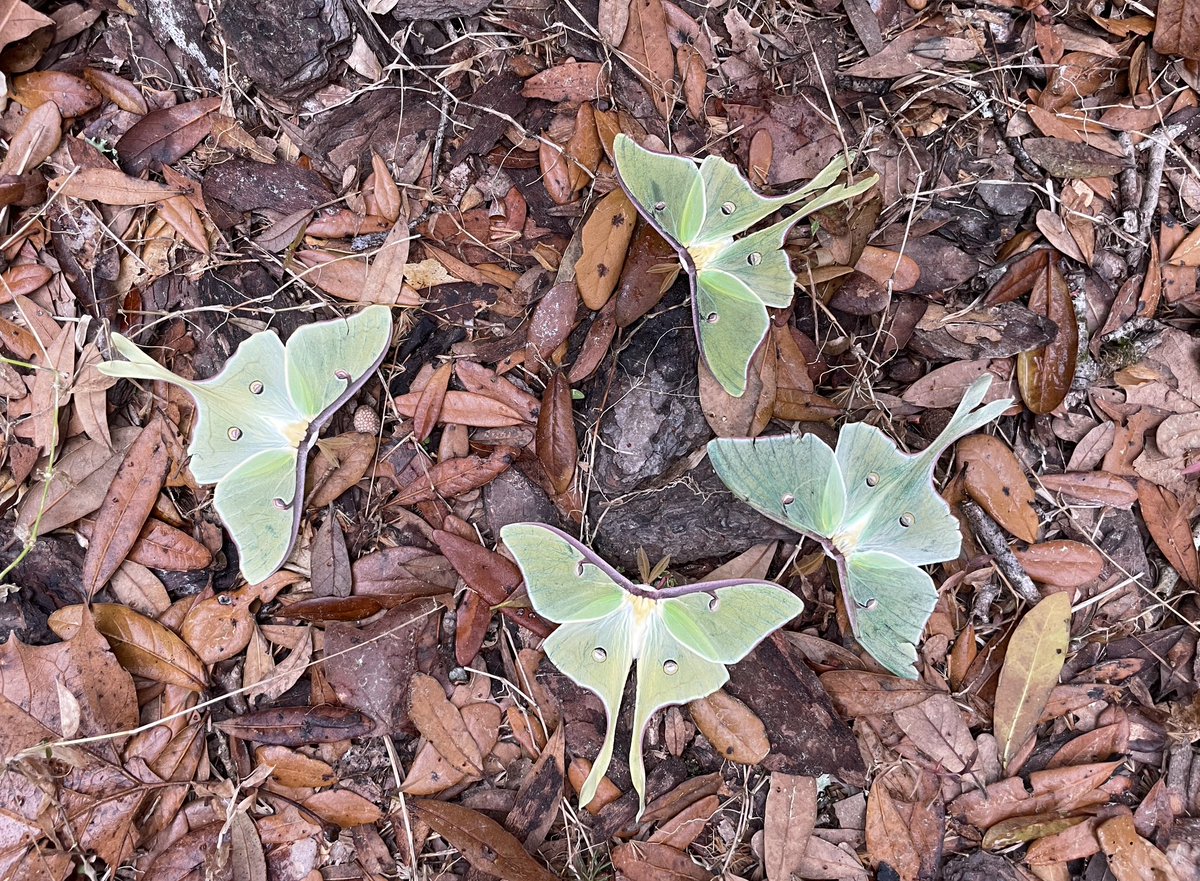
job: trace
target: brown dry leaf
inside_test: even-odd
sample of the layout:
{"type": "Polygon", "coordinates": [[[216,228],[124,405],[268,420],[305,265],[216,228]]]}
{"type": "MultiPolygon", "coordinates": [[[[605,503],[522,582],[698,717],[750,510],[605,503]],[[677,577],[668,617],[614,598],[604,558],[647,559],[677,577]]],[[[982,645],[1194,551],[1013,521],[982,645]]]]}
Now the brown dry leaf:
{"type": "Polygon", "coordinates": [[[116,169],[98,168],[85,168],[69,176],[61,177],[50,182],[50,187],[62,196],[94,201],[113,206],[136,206],[152,204],[179,195],[179,191],[172,187],[131,177],[116,169]]]}
{"type": "Polygon", "coordinates": [[[622,58],[643,82],[657,109],[665,120],[669,120],[674,102],[675,67],[673,54],[668,49],[667,19],[661,0],[631,0],[627,27],[619,48],[622,58]]]}
{"type": "Polygon", "coordinates": [[[598,11],[598,29],[606,45],[615,48],[622,42],[629,21],[631,0],[599,0],[598,11]]]}
{"type": "Polygon", "coordinates": [[[482,773],[482,757],[478,746],[465,726],[459,709],[450,703],[440,683],[432,677],[418,672],[412,678],[409,691],[409,717],[418,730],[452,766],[462,773],[477,776],[482,773]]]}
{"type": "Polygon", "coordinates": [[[22,538],[30,534],[36,520],[41,533],[48,533],[72,523],[93,512],[101,505],[129,446],[142,430],[135,428],[123,428],[114,431],[114,448],[110,448],[101,441],[95,440],[69,447],[57,463],[48,489],[40,481],[20,502],[16,526],[17,535],[22,538]]]}
{"type": "Polygon", "coordinates": [[[389,233],[372,258],[367,272],[365,285],[361,300],[365,302],[392,305],[407,305],[413,292],[405,284],[405,269],[408,261],[412,239],[406,217],[395,221],[389,233]]]}
{"type": "Polygon", "coordinates": [[[5,3],[5,13],[0,24],[0,48],[8,47],[34,35],[41,30],[45,36],[45,42],[41,44],[38,54],[48,46],[53,37],[56,22],[21,0],[5,3]]]}
{"type": "Polygon", "coordinates": [[[107,399],[106,392],[115,382],[115,378],[102,375],[97,368],[103,359],[96,344],[89,342],[80,353],[75,382],[71,390],[74,412],[85,434],[111,448],[112,441],[107,414],[107,399]]]}
{"type": "Polygon", "coordinates": [[[510,594],[523,582],[519,567],[506,557],[452,533],[437,529],[432,536],[439,548],[468,587],[479,594],[492,606],[500,606],[507,617],[525,626],[538,635],[547,636],[553,629],[529,608],[518,608],[508,604],[510,594]]]}
{"type": "Polygon", "coordinates": [[[627,328],[656,306],[673,284],[681,269],[679,259],[673,247],[647,223],[639,222],[629,247],[614,298],[616,323],[619,328],[627,328]]]}
{"type": "Polygon", "coordinates": [[[523,85],[521,93],[525,98],[538,98],[556,103],[563,102],[581,103],[598,100],[608,94],[609,88],[605,65],[595,62],[582,62],[570,61],[541,71],[528,78],[523,85]]]}
{"type": "Polygon", "coordinates": [[[256,748],[255,755],[258,764],[272,766],[270,777],[280,784],[292,788],[322,788],[338,783],[338,777],[333,767],[327,763],[283,746],[268,745],[256,748]]]}
{"type": "MultiPolygon", "coordinates": [[[[179,686],[190,691],[201,692],[207,687],[207,677],[203,664],[182,639],[161,624],[121,605],[100,603],[90,607],[97,629],[106,637],[113,652],[123,667],[135,676],[179,686]]],[[[79,629],[85,607],[80,605],[62,607],[49,617],[50,628],[63,639],[71,639],[79,629]]]]}
{"type": "Polygon", "coordinates": [[[763,858],[764,868],[768,881],[790,881],[800,869],[817,816],[817,787],[815,778],[772,772],[765,810],[764,823],[763,858]]]}
{"type": "Polygon", "coordinates": [[[719,690],[707,697],[691,702],[688,706],[690,714],[697,727],[722,758],[742,764],[752,765],[762,761],[770,752],[770,745],[764,724],[746,705],[723,690],[719,690]]]}
{"type": "Polygon", "coordinates": [[[57,149],[62,139],[62,117],[56,104],[47,101],[25,115],[17,132],[12,136],[8,150],[0,166],[0,175],[20,175],[38,166],[57,149]]]}
{"type": "Polygon", "coordinates": [[[572,384],[578,384],[591,377],[598,368],[609,351],[617,332],[616,313],[616,300],[611,297],[601,310],[594,315],[578,355],[570,369],[567,380],[572,384]]]}
{"type": "Polygon", "coordinates": [[[947,694],[936,694],[916,706],[900,708],[892,715],[908,741],[931,760],[930,770],[946,770],[952,774],[961,774],[972,766],[976,753],[976,746],[965,713],[947,694]]]}
{"type": "Polygon", "coordinates": [[[1029,610],[1015,630],[1009,644],[997,687],[993,717],[993,729],[997,740],[1001,760],[1006,769],[1033,735],[1065,662],[1070,639],[1071,601],[1069,593],[1059,592],[1051,595],[1029,610]]]}
{"type": "MultiPolygon", "coordinates": [[[[669,819],[661,824],[648,840],[652,843],[664,844],[682,851],[690,847],[719,812],[721,800],[715,794],[699,798],[669,819]]],[[[686,783],[677,788],[676,792],[689,784],[686,783]]]]}
{"type": "Polygon", "coordinates": [[[107,71],[96,68],[86,68],[83,77],[102,95],[123,110],[138,115],[145,115],[149,109],[144,98],[139,90],[132,82],[107,71]]]}
{"type": "Polygon", "coordinates": [[[400,190],[385,161],[379,154],[372,150],[372,173],[364,189],[364,198],[368,206],[369,213],[377,214],[394,223],[398,220],[402,209],[402,200],[400,190]]]}
{"type": "Polygon", "coordinates": [[[278,573],[259,585],[246,585],[239,589],[201,598],[191,606],[180,628],[180,634],[205,663],[212,664],[235,656],[245,648],[251,638],[255,622],[253,608],[255,604],[271,600],[286,586],[299,580],[298,576],[286,573],[278,573]]]}
{"type": "Polygon", "coordinates": [[[562,494],[570,488],[574,475],[579,454],[578,442],[575,425],[570,384],[562,372],[556,370],[552,374],[546,388],[537,424],[536,435],[537,454],[556,492],[562,494]]]}
{"type": "MultiPolygon", "coordinates": [[[[494,398],[471,392],[460,392],[451,390],[446,392],[442,404],[440,421],[473,427],[488,428],[510,427],[525,424],[525,416],[494,398]]],[[[414,417],[421,398],[421,392],[411,392],[393,399],[400,416],[414,417]]]]}
{"type": "Polygon", "coordinates": [[[70,118],[81,116],[95,109],[102,101],[101,95],[82,78],[64,71],[48,70],[32,72],[15,77],[10,83],[9,94],[17,102],[32,110],[47,102],[54,102],[63,117],[70,118]]]}
{"type": "Polygon", "coordinates": [[[1163,853],[1137,833],[1133,817],[1128,814],[1123,814],[1102,823],[1096,831],[1102,849],[1108,859],[1108,867],[1117,881],[1181,881],[1174,868],[1163,853]]]}
{"type": "Polygon", "coordinates": [[[453,498],[486,485],[510,467],[517,457],[517,451],[510,447],[497,447],[487,459],[476,456],[456,458],[435,464],[426,471],[421,472],[416,479],[402,488],[389,504],[400,506],[409,506],[440,497],[453,498]]]}
{"type": "Polygon", "coordinates": [[[880,285],[892,284],[892,290],[905,291],[912,289],[920,279],[920,267],[912,258],[898,252],[867,245],[854,267],[856,271],[870,277],[880,285]]]}
{"type": "Polygon", "coordinates": [[[499,376],[492,370],[470,361],[457,361],[455,365],[456,376],[467,391],[495,399],[522,417],[526,423],[535,424],[539,418],[541,403],[537,397],[519,388],[503,377],[499,376]]]}
{"type": "Polygon", "coordinates": [[[166,166],[185,156],[212,131],[216,114],[221,105],[221,98],[217,96],[204,98],[151,111],[126,131],[115,145],[122,168],[133,174],[139,174],[156,162],[166,166]]]}
{"type": "Polygon", "coordinates": [[[567,340],[579,317],[579,292],[575,281],[557,283],[545,293],[535,306],[529,321],[527,332],[526,361],[534,363],[545,362],[567,340]]]}
{"type": "Polygon", "coordinates": [[[304,807],[323,819],[343,829],[347,829],[377,822],[383,817],[383,813],[376,805],[357,793],[344,789],[330,789],[313,795],[303,802],[304,807]]]}
{"type": "Polygon", "coordinates": [[[75,349],[74,345],[75,329],[70,323],[60,329],[48,346],[43,370],[36,371],[31,392],[31,414],[34,431],[33,438],[35,447],[47,453],[51,452],[59,442],[59,421],[69,393],[69,388],[75,372],[75,349]]]}
{"type": "Polygon", "coordinates": [[[668,845],[650,842],[628,842],[613,849],[611,856],[613,866],[619,871],[621,877],[634,881],[712,881],[712,874],[696,863],[684,852],[668,845]]]}
{"type": "MultiPolygon", "coordinates": [[[[902,397],[905,402],[928,408],[954,408],[962,399],[966,388],[984,374],[990,372],[990,360],[958,361],[935,369],[911,384],[902,397]]],[[[1006,396],[1006,383],[993,381],[984,400],[989,402],[1006,396]]]]}
{"type": "Polygon", "coordinates": [[[161,421],[157,418],[148,425],[131,445],[120,465],[96,517],[97,526],[85,556],[82,575],[83,586],[89,598],[102,588],[138,541],[166,478],[169,462],[161,421]]]}
{"type": "Polygon", "coordinates": [[[558,205],[565,205],[572,201],[576,193],[574,185],[576,178],[572,171],[572,167],[564,149],[551,141],[541,139],[538,146],[539,165],[543,184],[551,200],[558,205]]]}
{"type": "Polygon", "coordinates": [[[582,252],[575,265],[576,279],[583,302],[592,311],[598,310],[607,303],[618,282],[636,225],[637,213],[625,192],[618,188],[610,192],[598,202],[585,223],[581,232],[582,252]]]}
{"type": "Polygon", "coordinates": [[[940,865],[945,825],[939,787],[931,774],[921,774],[915,782],[900,771],[878,775],[873,782],[867,800],[866,825],[867,850],[873,864],[890,867],[902,881],[917,881],[935,876],[940,865]]]}
{"type": "Polygon", "coordinates": [[[705,122],[705,99],[708,85],[707,68],[703,55],[696,47],[689,43],[683,43],[676,49],[676,64],[682,85],[682,92],[689,115],[697,122],[705,122]]]}
{"type": "Polygon", "coordinates": [[[1031,411],[1038,414],[1049,414],[1062,403],[1074,380],[1079,339],[1076,317],[1070,291],[1056,260],[1051,259],[1044,272],[1040,273],[1030,296],[1029,307],[1031,311],[1046,316],[1058,326],[1058,336],[1044,348],[1019,354],[1017,358],[1017,377],[1023,399],[1031,411]]]}
{"type": "Polygon", "coordinates": [[[325,508],[351,488],[359,483],[374,464],[377,445],[376,435],[357,432],[348,432],[329,438],[318,440],[318,455],[306,472],[305,506],[315,509],[325,508]]]}
{"type": "Polygon", "coordinates": [[[1200,59],[1200,8],[1194,0],[1160,0],[1157,10],[1154,25],[1153,47],[1156,52],[1162,55],[1178,55],[1191,60],[1200,59]]]}
{"type": "Polygon", "coordinates": [[[1085,502],[1091,502],[1118,508],[1129,509],[1138,499],[1138,491],[1127,479],[1119,475],[1101,471],[1067,473],[1042,475],[1039,482],[1048,490],[1085,502]]]}
{"type": "MultiPolygon", "coordinates": [[[[305,250],[297,252],[296,257],[306,268],[299,272],[305,279],[333,296],[351,302],[364,303],[375,302],[366,298],[373,294],[381,296],[382,305],[414,307],[422,305],[423,301],[420,295],[406,284],[402,284],[398,293],[393,296],[389,287],[379,295],[380,287],[373,291],[367,286],[372,267],[361,260],[339,257],[322,251],[305,250]]],[[[392,251],[400,250],[403,245],[397,245],[392,251]]]]}
{"type": "Polygon", "coordinates": [[[173,196],[162,201],[158,209],[159,216],[180,234],[183,240],[197,252],[207,255],[211,253],[206,230],[202,219],[190,200],[184,196],[173,196]]]}
{"type": "Polygon", "coordinates": [[[507,881],[556,881],[556,876],[539,864],[524,848],[516,838],[499,824],[481,813],[456,804],[422,799],[411,801],[410,807],[420,820],[424,821],[436,833],[447,841],[474,867],[482,872],[499,876],[507,881]]]}
{"type": "Polygon", "coordinates": [[[217,723],[216,727],[229,736],[262,744],[296,747],[318,743],[331,743],[366,736],[375,727],[369,716],[346,706],[328,704],[311,706],[288,706],[251,712],[217,723]]]}
{"type": "MultiPolygon", "coordinates": [[[[437,795],[470,779],[479,779],[479,775],[467,772],[456,767],[440,753],[432,742],[426,742],[421,746],[411,764],[401,787],[406,794],[421,797],[437,795]]],[[[492,752],[497,742],[503,715],[499,707],[493,703],[477,702],[465,705],[460,711],[462,723],[472,739],[480,755],[486,757],[492,752]]]]}
{"type": "Polygon", "coordinates": [[[1145,480],[1137,480],[1138,501],[1147,527],[1156,545],[1183,579],[1193,587],[1200,587],[1200,557],[1194,544],[1187,512],[1173,493],[1169,490],[1145,480]]]}
{"type": "Polygon", "coordinates": [[[944,36],[935,28],[919,28],[901,34],[887,43],[882,51],[842,71],[846,76],[885,79],[908,76],[928,68],[939,68],[939,61],[964,62],[978,56],[979,48],[975,41],[962,38],[944,36]]]}
{"type": "Polygon", "coordinates": [[[1039,521],[1037,512],[1033,505],[1034,493],[1017,458],[1004,442],[991,435],[977,434],[966,438],[958,443],[956,451],[965,468],[964,480],[966,491],[977,502],[1009,533],[1027,542],[1037,542],[1039,521]]]}
{"type": "Polygon", "coordinates": [[[413,431],[417,442],[424,442],[431,434],[439,421],[448,386],[454,369],[453,362],[447,361],[434,371],[425,386],[420,392],[413,416],[413,431]]]}
{"type": "Polygon", "coordinates": [[[1094,581],[1100,576],[1105,564],[1104,556],[1094,547],[1078,542],[1067,540],[1057,540],[1030,545],[1026,550],[1014,550],[1014,554],[1024,570],[1033,580],[1045,584],[1066,588],[1079,587],[1094,581]]]}
{"type": "Polygon", "coordinates": [[[310,555],[312,561],[310,566],[312,590],[315,598],[345,598],[350,595],[352,587],[352,574],[345,536],[336,513],[331,508],[313,538],[310,555]]]}

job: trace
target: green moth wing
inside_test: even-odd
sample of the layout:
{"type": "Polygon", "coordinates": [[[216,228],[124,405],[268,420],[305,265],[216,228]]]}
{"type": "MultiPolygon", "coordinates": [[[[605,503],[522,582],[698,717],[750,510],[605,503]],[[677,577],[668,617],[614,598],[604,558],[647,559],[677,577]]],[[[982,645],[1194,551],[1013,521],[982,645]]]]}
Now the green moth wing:
{"type": "Polygon", "coordinates": [[[710,155],[697,167],[693,160],[646,150],[622,133],[614,139],[613,153],[621,184],[644,219],[673,245],[690,278],[693,300],[693,320],[701,353],[716,379],[729,394],[740,398],[745,392],[750,361],[765,339],[769,325],[768,307],[785,308],[792,301],[796,279],[782,245],[789,229],[801,218],[828,205],[853,197],[874,185],[875,175],[851,185],[831,186],[848,165],[839,156],[809,184],[787,195],[766,198],[756,192],[733,164],[710,155]],[[784,220],[758,232],[734,239],[775,211],[805,199],[810,200],[784,220]]]}
{"type": "Polygon", "coordinates": [[[600,699],[606,714],[606,731],[602,745],[579,793],[579,802],[582,807],[590,803],[610,766],[615,742],[618,715],[628,676],[634,661],[632,603],[625,600],[617,612],[593,622],[574,622],[561,625],[543,643],[543,649],[552,663],[575,683],[593,692],[600,699]]]}
{"type": "Polygon", "coordinates": [[[596,694],[606,709],[607,727],[603,745],[580,792],[580,805],[589,804],[611,761],[618,713],[629,672],[636,668],[633,736],[629,757],[632,781],[644,807],[643,731],[651,715],[662,706],[685,703],[712,693],[729,679],[725,665],[743,659],[762,638],[803,611],[803,601],[776,584],[743,580],[720,581],[664,590],[633,584],[585,546],[563,532],[541,524],[510,524],[501,529],[501,539],[515,557],[524,577],[530,600],[539,614],[562,625],[542,643],[548,658],[573,681],[596,694]]]}
{"type": "Polygon", "coordinates": [[[302,510],[301,493],[308,453],[325,421],[365,383],[386,354],[391,338],[391,315],[386,306],[370,306],[350,318],[316,323],[297,330],[285,346],[272,331],[257,332],[242,343],[217,375],[202,381],[189,381],[160,366],[124,336],[112,334],[113,348],[128,360],[106,362],[98,368],[106,375],[164,381],[180,386],[196,400],[197,417],[188,451],[193,475],[202,484],[217,484],[213,502],[241,554],[241,571],[252,582],[267,577],[285,562],[295,541],[302,510]]]}
{"type": "Polygon", "coordinates": [[[649,223],[677,248],[687,248],[699,235],[705,220],[705,192],[700,172],[695,162],[683,157],[653,152],[641,147],[625,134],[618,134],[614,140],[613,152],[623,185],[631,199],[649,223]]]}
{"type": "Polygon", "coordinates": [[[889,671],[900,677],[915,678],[914,665],[917,659],[916,647],[937,601],[937,591],[931,578],[925,571],[891,554],[877,551],[867,551],[847,556],[841,575],[847,597],[846,608],[856,637],[861,645],[889,671]]]}
{"type": "MultiPolygon", "coordinates": [[[[639,796],[639,818],[645,807],[645,776],[643,754],[644,732],[650,718],[657,710],[670,705],[684,704],[707,696],[721,688],[730,677],[724,664],[706,659],[686,647],[669,632],[663,620],[656,616],[649,621],[637,663],[637,670],[629,763],[631,780],[639,796]]],[[[754,640],[750,648],[770,631],[760,630],[759,638],[754,640]]]]}
{"type": "Polygon", "coordinates": [[[709,458],[718,476],[736,496],[768,517],[811,537],[824,540],[833,535],[844,519],[847,500],[840,469],[832,449],[814,434],[799,436],[786,435],[759,439],[716,439],[708,444],[709,458]]]}
{"type": "Polygon", "coordinates": [[[238,548],[241,571],[247,582],[252,584],[262,582],[286,562],[292,548],[303,506],[295,503],[297,494],[298,452],[293,448],[279,448],[258,453],[234,469],[215,486],[214,507],[238,548]]]}
{"type": "Polygon", "coordinates": [[[350,382],[373,372],[391,340],[392,322],[390,311],[386,307],[376,306],[362,310],[348,319],[314,323],[298,328],[289,339],[286,348],[286,379],[288,396],[296,408],[310,421],[319,421],[323,413],[340,407],[349,396],[346,392],[350,382]]]}

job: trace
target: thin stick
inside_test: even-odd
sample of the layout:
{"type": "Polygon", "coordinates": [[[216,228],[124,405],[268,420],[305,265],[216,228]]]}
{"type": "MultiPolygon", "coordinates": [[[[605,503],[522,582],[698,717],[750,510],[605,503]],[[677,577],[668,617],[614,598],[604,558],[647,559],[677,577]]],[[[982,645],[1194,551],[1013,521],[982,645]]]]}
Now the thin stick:
{"type": "Polygon", "coordinates": [[[978,505],[972,501],[965,501],[962,505],[962,509],[982,545],[995,560],[1000,573],[1022,599],[1032,604],[1037,604],[1043,598],[1008,546],[1004,535],[999,525],[978,505]]]}

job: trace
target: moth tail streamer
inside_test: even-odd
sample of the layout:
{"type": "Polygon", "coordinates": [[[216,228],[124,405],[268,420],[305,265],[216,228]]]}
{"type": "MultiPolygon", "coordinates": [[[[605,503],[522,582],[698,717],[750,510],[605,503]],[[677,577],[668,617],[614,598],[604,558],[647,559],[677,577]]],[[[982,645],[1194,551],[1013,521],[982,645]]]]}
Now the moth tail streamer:
{"type": "Polygon", "coordinates": [[[923,456],[935,460],[957,440],[981,428],[996,419],[1013,404],[1012,399],[1001,399],[979,407],[993,379],[991,373],[986,373],[969,386],[950,421],[932,444],[924,451],[923,456]]]}
{"type": "Polygon", "coordinates": [[[108,361],[98,365],[99,372],[109,376],[132,379],[160,380],[191,389],[194,385],[156,362],[135,344],[122,335],[114,333],[112,337],[113,348],[127,360],[123,361],[108,361]]]}

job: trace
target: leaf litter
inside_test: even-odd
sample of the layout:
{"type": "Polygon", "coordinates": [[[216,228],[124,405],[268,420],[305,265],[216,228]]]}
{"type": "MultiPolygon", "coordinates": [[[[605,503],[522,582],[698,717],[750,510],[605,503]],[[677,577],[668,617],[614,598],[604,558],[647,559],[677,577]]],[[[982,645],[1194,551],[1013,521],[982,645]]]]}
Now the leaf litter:
{"type": "Polygon", "coordinates": [[[1093,8],[1004,3],[973,9],[821,2],[814,18],[784,4],[526,0],[467,15],[439,0],[326,5],[303,24],[257,4],[226,3],[218,16],[182,3],[35,8],[16,0],[0,18],[4,153],[0,166],[0,339],[6,430],[0,443],[3,808],[0,873],[12,877],[139,872],[153,878],[463,877],[702,878],[1033,877],[1200,878],[1200,725],[1196,721],[1200,349],[1197,345],[1196,13],[1193,0],[1093,8]],[[841,424],[867,419],[911,451],[935,437],[968,385],[986,371],[996,377],[988,399],[1020,399],[993,431],[964,439],[938,472],[945,496],[963,516],[963,554],[933,571],[940,599],[920,647],[920,680],[889,677],[854,643],[836,579],[819,550],[751,516],[719,485],[700,452],[710,437],[802,430],[832,442],[841,424]],[[680,583],[708,576],[771,578],[805,599],[806,613],[735,666],[722,692],[660,713],[648,730],[648,809],[638,823],[626,764],[616,759],[587,811],[574,804],[605,725],[600,704],[547,663],[538,648],[551,627],[535,615],[497,533],[521,519],[549,523],[582,535],[632,575],[639,559],[680,583]],[[258,586],[238,580],[236,552],[186,465],[196,412],[187,397],[158,383],[116,384],[95,372],[114,329],[186,377],[211,377],[243,338],[267,327],[281,334],[372,302],[392,306],[396,333],[382,369],[342,411],[312,457],[299,545],[287,567],[258,586]],[[792,230],[786,246],[802,290],[773,320],[742,399],[723,394],[698,358],[677,260],[617,185],[610,152],[618,131],[684,156],[722,155],[771,193],[793,189],[846,149],[879,187],[792,230]]]}

